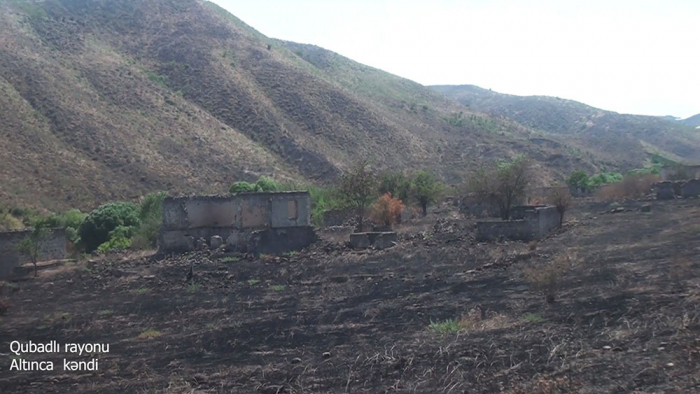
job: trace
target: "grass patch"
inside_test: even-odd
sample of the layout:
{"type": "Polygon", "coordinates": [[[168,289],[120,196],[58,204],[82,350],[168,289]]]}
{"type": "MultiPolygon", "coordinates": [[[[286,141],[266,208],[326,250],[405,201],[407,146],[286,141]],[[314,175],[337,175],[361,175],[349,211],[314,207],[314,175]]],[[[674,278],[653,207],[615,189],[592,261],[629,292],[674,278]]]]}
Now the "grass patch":
{"type": "Polygon", "coordinates": [[[248,285],[250,286],[254,286],[260,283],[260,280],[255,279],[251,279],[247,281],[248,285]]]}
{"type": "Polygon", "coordinates": [[[162,333],[156,330],[151,329],[146,331],[145,331],[138,335],[137,339],[152,339],[157,338],[163,335],[162,333]]]}
{"type": "Polygon", "coordinates": [[[114,311],[110,309],[106,309],[98,311],[98,316],[107,317],[105,316],[110,316],[114,314],[114,311]]]}
{"type": "Polygon", "coordinates": [[[270,288],[271,289],[275,291],[276,291],[280,292],[285,290],[285,285],[271,285],[270,288]]]}
{"type": "Polygon", "coordinates": [[[216,329],[216,325],[213,323],[208,323],[207,322],[206,327],[208,330],[212,330],[216,329]]]}
{"type": "Polygon", "coordinates": [[[132,294],[133,293],[140,295],[143,295],[149,292],[150,290],[147,288],[138,288],[140,289],[132,290],[132,294]]]}
{"type": "Polygon", "coordinates": [[[232,263],[240,261],[240,258],[235,256],[229,256],[222,259],[221,260],[222,263],[232,263]]]}
{"type": "Polygon", "coordinates": [[[535,314],[529,313],[523,316],[523,321],[530,323],[537,323],[545,321],[543,320],[545,319],[540,316],[535,314]]]}
{"type": "Polygon", "coordinates": [[[460,324],[459,324],[458,320],[454,319],[448,319],[441,322],[431,322],[429,326],[430,330],[436,333],[443,334],[451,333],[455,333],[461,330],[460,324]]]}
{"type": "Polygon", "coordinates": [[[232,328],[236,328],[237,329],[242,327],[243,323],[243,322],[239,320],[234,322],[231,325],[232,328]]]}
{"type": "Polygon", "coordinates": [[[187,291],[190,292],[195,292],[199,289],[199,285],[194,283],[187,286],[187,291]]]}

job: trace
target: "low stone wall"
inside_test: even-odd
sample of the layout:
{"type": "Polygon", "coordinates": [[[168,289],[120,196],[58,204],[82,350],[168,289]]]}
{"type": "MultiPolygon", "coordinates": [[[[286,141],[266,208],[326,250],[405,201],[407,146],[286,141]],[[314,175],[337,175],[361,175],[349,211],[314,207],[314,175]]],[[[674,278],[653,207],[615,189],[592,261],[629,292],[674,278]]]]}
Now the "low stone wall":
{"type": "MultiPolygon", "coordinates": [[[[5,279],[11,277],[16,267],[18,267],[30,261],[29,257],[18,252],[18,247],[19,243],[31,234],[31,230],[22,231],[0,232],[0,279],[5,279]]],[[[67,237],[64,229],[52,229],[48,235],[40,241],[39,261],[46,261],[64,259],[66,258],[66,249],[67,237]]]]}
{"type": "Polygon", "coordinates": [[[519,240],[528,241],[538,239],[543,237],[550,231],[558,226],[560,217],[555,207],[529,206],[515,207],[511,210],[512,217],[517,220],[505,221],[487,221],[477,222],[477,228],[476,237],[478,241],[491,241],[501,239],[519,240]]]}

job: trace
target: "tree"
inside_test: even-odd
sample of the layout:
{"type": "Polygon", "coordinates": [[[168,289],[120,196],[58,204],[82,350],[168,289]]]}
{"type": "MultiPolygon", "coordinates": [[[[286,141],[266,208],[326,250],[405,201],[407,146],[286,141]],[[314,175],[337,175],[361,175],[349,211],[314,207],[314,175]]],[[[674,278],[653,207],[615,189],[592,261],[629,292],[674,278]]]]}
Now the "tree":
{"type": "Polygon", "coordinates": [[[587,190],[589,183],[589,178],[585,171],[579,170],[575,170],[565,182],[570,186],[582,190],[587,190]]]}
{"type": "Polygon", "coordinates": [[[361,160],[354,165],[347,173],[343,175],[340,190],[343,197],[347,202],[347,204],[355,209],[358,222],[358,231],[362,232],[364,216],[366,210],[373,201],[376,181],[375,176],[370,172],[369,165],[367,160],[361,160]]]}
{"type": "Polygon", "coordinates": [[[572,197],[569,190],[568,186],[556,186],[553,190],[549,198],[549,203],[555,206],[560,216],[559,227],[563,224],[564,215],[570,206],[572,202],[572,197]]]}
{"type": "Polygon", "coordinates": [[[411,193],[413,186],[412,180],[404,175],[404,173],[396,172],[394,173],[385,173],[380,177],[378,189],[379,193],[383,195],[389,192],[395,198],[397,198],[404,202],[408,202],[408,199],[411,193]]]}
{"type": "Polygon", "coordinates": [[[50,231],[46,226],[46,222],[37,221],[35,224],[33,229],[30,234],[19,243],[17,247],[18,252],[27,256],[28,256],[34,267],[34,276],[38,276],[38,268],[37,263],[41,256],[41,248],[44,239],[49,235],[50,231]]]}
{"type": "Polygon", "coordinates": [[[124,202],[116,202],[103,205],[92,211],[84,220],[79,229],[80,237],[88,253],[92,252],[96,249],[103,243],[109,241],[111,232],[119,227],[123,227],[136,229],[140,224],[139,214],[140,210],[139,206],[132,203],[124,202]]]}
{"type": "Polygon", "coordinates": [[[496,165],[488,168],[481,167],[473,173],[468,186],[469,190],[475,193],[478,198],[482,201],[488,201],[498,206],[502,219],[507,221],[510,217],[510,213],[511,207],[525,196],[525,190],[530,182],[531,175],[530,170],[531,166],[530,161],[525,155],[520,155],[510,161],[499,160],[496,165]]]}
{"type": "Polygon", "coordinates": [[[412,193],[422,209],[423,216],[427,216],[427,206],[435,202],[439,194],[443,189],[442,185],[440,184],[432,174],[424,171],[419,171],[416,175],[412,183],[413,183],[412,193]]]}

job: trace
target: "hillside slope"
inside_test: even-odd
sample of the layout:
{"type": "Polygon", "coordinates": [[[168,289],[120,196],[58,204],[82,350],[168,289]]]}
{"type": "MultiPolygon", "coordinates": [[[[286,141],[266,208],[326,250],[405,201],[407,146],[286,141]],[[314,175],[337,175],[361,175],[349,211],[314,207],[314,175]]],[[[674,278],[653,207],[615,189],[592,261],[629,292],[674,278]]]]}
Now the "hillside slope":
{"type": "Polygon", "coordinates": [[[595,108],[575,101],[545,96],[518,96],[498,93],[471,85],[443,85],[430,87],[434,90],[456,100],[474,110],[480,111],[514,120],[526,126],[552,134],[564,136],[573,143],[578,144],[585,149],[595,151],[604,158],[622,163],[622,170],[641,165],[649,153],[658,153],[675,160],[696,161],[700,160],[700,134],[687,126],[661,117],[620,114],[595,108]]]}
{"type": "Polygon", "coordinates": [[[700,114],[696,114],[686,119],[680,120],[680,122],[688,126],[695,127],[700,127],[700,114]]]}
{"type": "Polygon", "coordinates": [[[254,179],[262,174],[322,183],[332,181],[358,157],[369,157],[377,169],[429,169],[455,184],[479,161],[525,153],[535,158],[543,176],[537,181],[546,183],[575,168],[593,168],[597,165],[617,165],[616,160],[600,161],[594,152],[577,152],[560,141],[542,142],[542,134],[511,121],[475,112],[416,83],[367,67],[323,49],[269,39],[212,3],[195,0],[45,0],[0,0],[0,162],[0,203],[14,205],[30,204],[56,209],[72,206],[87,209],[109,200],[132,199],[152,190],[165,189],[175,194],[223,192],[233,180],[254,179]]]}

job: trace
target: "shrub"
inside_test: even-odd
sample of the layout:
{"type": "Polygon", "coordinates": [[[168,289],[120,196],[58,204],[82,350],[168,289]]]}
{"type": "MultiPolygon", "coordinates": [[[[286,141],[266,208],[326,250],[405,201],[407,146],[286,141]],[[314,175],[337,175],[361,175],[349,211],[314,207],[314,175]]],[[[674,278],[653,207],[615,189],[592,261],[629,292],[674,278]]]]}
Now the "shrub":
{"type": "Polygon", "coordinates": [[[131,239],[121,236],[115,236],[117,237],[110,238],[110,240],[100,245],[97,249],[98,253],[105,254],[114,251],[123,250],[127,249],[131,244],[131,239]]]}
{"type": "Polygon", "coordinates": [[[400,221],[401,213],[403,212],[404,206],[403,202],[397,198],[392,197],[391,193],[386,193],[377,199],[373,205],[371,216],[372,220],[383,224],[388,227],[390,227],[394,224],[400,221]]]}
{"type": "Polygon", "coordinates": [[[110,233],[118,227],[136,227],[140,224],[139,215],[139,207],[132,203],[120,202],[105,204],[94,210],[86,217],[79,229],[80,238],[88,254],[98,248],[97,247],[110,240],[110,233]]]}
{"type": "Polygon", "coordinates": [[[307,187],[310,194],[311,204],[311,219],[313,224],[319,226],[323,225],[323,216],[324,212],[334,209],[338,209],[346,207],[346,201],[342,199],[338,188],[332,187],[327,188],[313,187],[307,187]]]}
{"type": "Polygon", "coordinates": [[[526,281],[529,282],[531,290],[538,292],[544,295],[547,302],[552,303],[556,300],[556,296],[560,285],[561,278],[570,267],[575,258],[565,254],[559,254],[552,260],[540,267],[533,267],[527,268],[524,272],[526,281]]]}
{"type": "Polygon", "coordinates": [[[157,246],[157,238],[162,219],[162,202],[167,196],[167,192],[161,191],[147,195],[141,203],[139,215],[140,219],[140,224],[136,230],[132,234],[131,247],[135,249],[145,249],[157,246]]]}
{"type": "Polygon", "coordinates": [[[659,175],[640,173],[629,173],[620,182],[609,184],[602,187],[596,192],[596,198],[606,201],[624,199],[638,198],[643,197],[651,193],[652,185],[660,180],[659,175]]]}
{"type": "Polygon", "coordinates": [[[258,180],[255,185],[256,191],[263,192],[269,192],[282,191],[281,185],[271,178],[263,176],[261,176],[258,180]]]}
{"type": "Polygon", "coordinates": [[[256,192],[257,188],[256,184],[254,184],[244,181],[240,181],[238,182],[234,182],[229,189],[229,193],[233,194],[242,193],[256,192]]]}

